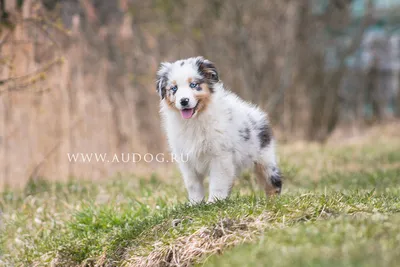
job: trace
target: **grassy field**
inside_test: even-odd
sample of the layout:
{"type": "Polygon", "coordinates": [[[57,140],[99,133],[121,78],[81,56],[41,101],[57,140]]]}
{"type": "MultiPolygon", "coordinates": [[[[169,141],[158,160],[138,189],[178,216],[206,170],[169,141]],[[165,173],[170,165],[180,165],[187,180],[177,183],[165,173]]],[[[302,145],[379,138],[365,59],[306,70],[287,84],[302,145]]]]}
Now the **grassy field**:
{"type": "Polygon", "coordinates": [[[325,146],[302,144],[279,147],[280,161],[286,178],[282,196],[267,200],[259,190],[252,175],[246,174],[238,181],[231,198],[214,204],[191,206],[186,203],[185,191],[178,174],[167,178],[156,174],[150,177],[116,176],[101,182],[94,182],[72,180],[67,183],[52,183],[41,180],[32,181],[22,190],[5,189],[0,196],[1,221],[0,238],[0,266],[92,266],[96,265],[119,266],[255,266],[397,266],[400,259],[400,140],[396,131],[393,135],[382,136],[379,132],[355,142],[344,144],[331,143],[325,146]]]}

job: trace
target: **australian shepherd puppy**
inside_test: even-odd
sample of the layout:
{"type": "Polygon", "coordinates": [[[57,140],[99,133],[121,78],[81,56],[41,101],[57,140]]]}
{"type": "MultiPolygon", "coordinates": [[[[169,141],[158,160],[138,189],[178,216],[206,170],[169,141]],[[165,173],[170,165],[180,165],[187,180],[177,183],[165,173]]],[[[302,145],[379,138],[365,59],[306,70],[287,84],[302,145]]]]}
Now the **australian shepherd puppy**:
{"type": "Polygon", "coordinates": [[[218,199],[224,199],[229,196],[236,176],[246,169],[254,168],[258,180],[268,196],[280,193],[282,185],[281,174],[276,161],[273,138],[267,115],[254,105],[245,102],[233,93],[225,89],[214,64],[210,61],[201,57],[196,57],[176,61],[172,63],[166,62],[162,63],[157,73],[157,90],[161,98],[161,113],[171,152],[177,155],[185,155],[183,160],[178,162],[188,194],[189,200],[195,203],[203,201],[205,196],[203,182],[205,176],[209,176],[209,194],[208,201],[212,202],[218,199]]]}

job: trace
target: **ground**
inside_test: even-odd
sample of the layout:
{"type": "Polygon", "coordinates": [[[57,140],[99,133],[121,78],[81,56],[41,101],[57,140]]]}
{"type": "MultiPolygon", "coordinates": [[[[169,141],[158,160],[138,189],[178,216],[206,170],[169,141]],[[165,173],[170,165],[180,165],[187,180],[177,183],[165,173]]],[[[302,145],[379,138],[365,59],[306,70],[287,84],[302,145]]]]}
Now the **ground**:
{"type": "Polygon", "coordinates": [[[398,266],[400,255],[400,142],[397,129],[388,133],[380,128],[367,136],[346,142],[334,140],[325,145],[303,143],[279,146],[278,152],[285,179],[283,192],[280,197],[266,199],[259,190],[252,174],[244,174],[236,184],[231,199],[214,204],[191,206],[186,203],[185,191],[178,173],[169,178],[159,174],[148,177],[117,175],[107,180],[99,182],[72,179],[67,183],[51,182],[41,179],[29,182],[23,190],[5,189],[0,195],[1,222],[0,235],[0,266],[78,266],[92,266],[96,265],[120,266],[265,266],[398,266]]]}

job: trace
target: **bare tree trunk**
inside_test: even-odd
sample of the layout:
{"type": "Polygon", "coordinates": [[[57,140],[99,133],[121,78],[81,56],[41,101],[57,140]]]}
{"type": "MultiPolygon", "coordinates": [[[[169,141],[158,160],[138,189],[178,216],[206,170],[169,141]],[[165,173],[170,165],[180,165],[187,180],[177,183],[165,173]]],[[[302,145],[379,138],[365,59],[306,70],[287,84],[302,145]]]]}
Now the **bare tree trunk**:
{"type": "MultiPolygon", "coordinates": [[[[364,18],[357,34],[353,36],[350,45],[343,50],[343,52],[339,53],[339,66],[331,73],[324,73],[317,69],[323,76],[323,82],[320,90],[313,90],[317,92],[315,99],[313,98],[312,108],[311,115],[312,113],[311,126],[308,131],[308,136],[309,140],[316,140],[323,143],[334,129],[338,121],[339,115],[339,91],[342,84],[343,77],[347,71],[346,62],[347,57],[353,53],[360,45],[365,31],[372,21],[372,1],[370,0],[366,5],[367,9],[367,13],[364,18]]],[[[349,8],[343,10],[343,12],[349,12],[349,8]]],[[[323,70],[323,64],[321,65],[316,64],[323,70]]],[[[315,81],[319,80],[317,77],[315,81]]]]}
{"type": "Polygon", "coordinates": [[[379,102],[379,78],[378,61],[376,57],[375,57],[367,75],[367,101],[371,106],[372,116],[372,120],[375,121],[381,121],[382,117],[381,106],[379,102]]]}
{"type": "Polygon", "coordinates": [[[2,112],[3,110],[2,118],[3,116],[2,122],[2,126],[3,130],[0,133],[3,132],[3,136],[0,136],[0,145],[3,147],[2,152],[3,152],[1,157],[3,169],[1,174],[2,180],[3,185],[7,185],[9,181],[10,165],[9,153],[10,151],[9,137],[11,133],[9,132],[10,127],[11,117],[11,101],[8,90],[2,95],[0,95],[2,104],[2,112]]]}
{"type": "Polygon", "coordinates": [[[285,108],[291,108],[290,117],[290,132],[295,139],[303,139],[306,133],[305,131],[308,126],[310,106],[309,102],[310,82],[312,79],[314,68],[313,54],[314,52],[310,46],[309,33],[313,30],[308,27],[312,26],[310,11],[311,13],[310,4],[308,1],[303,1],[297,4],[297,19],[295,23],[296,30],[295,35],[294,47],[293,57],[294,55],[293,66],[294,70],[292,76],[293,80],[289,89],[285,93],[285,97],[289,99],[285,108]]]}
{"type": "MultiPolygon", "coordinates": [[[[355,104],[355,109],[354,124],[359,128],[363,127],[364,123],[365,105],[367,89],[367,82],[366,84],[367,77],[366,73],[358,71],[357,74],[357,83],[356,87],[355,104]]],[[[351,104],[351,101],[348,102],[351,104]]]]}
{"type": "Polygon", "coordinates": [[[397,80],[398,78],[396,95],[397,96],[395,100],[396,116],[396,117],[400,118],[400,75],[398,72],[397,75],[397,80]]]}

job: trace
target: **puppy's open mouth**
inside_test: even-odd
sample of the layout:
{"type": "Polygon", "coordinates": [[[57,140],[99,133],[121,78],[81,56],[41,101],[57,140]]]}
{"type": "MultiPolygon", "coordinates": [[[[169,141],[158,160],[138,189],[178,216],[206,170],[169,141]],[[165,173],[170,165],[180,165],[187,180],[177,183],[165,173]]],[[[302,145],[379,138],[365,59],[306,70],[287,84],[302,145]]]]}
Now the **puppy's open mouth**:
{"type": "Polygon", "coordinates": [[[196,111],[199,103],[199,101],[194,108],[184,109],[181,110],[181,115],[184,119],[188,119],[192,118],[196,111]]]}

